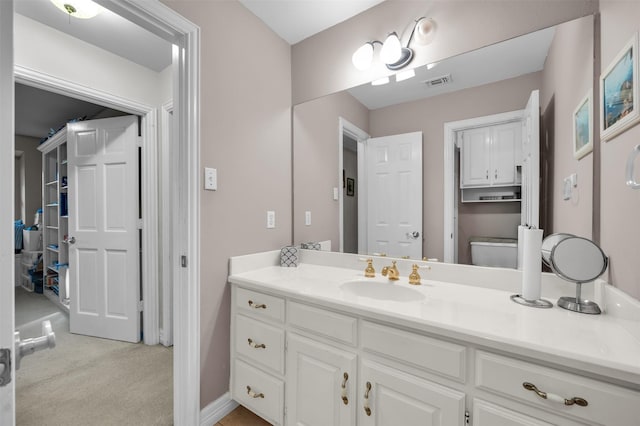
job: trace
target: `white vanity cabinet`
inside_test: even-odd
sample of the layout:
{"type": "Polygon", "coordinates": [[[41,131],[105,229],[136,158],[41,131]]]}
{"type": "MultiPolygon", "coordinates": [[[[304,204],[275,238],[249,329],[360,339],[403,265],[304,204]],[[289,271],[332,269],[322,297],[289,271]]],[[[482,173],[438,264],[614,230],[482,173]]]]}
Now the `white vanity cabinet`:
{"type": "Polygon", "coordinates": [[[401,325],[363,310],[353,312],[306,296],[303,301],[295,294],[268,294],[233,283],[232,289],[231,354],[231,392],[232,398],[275,425],[337,426],[420,425],[467,426],[617,426],[637,424],[636,410],[640,400],[640,392],[570,372],[547,363],[539,357],[533,362],[492,348],[491,341],[484,345],[456,339],[447,333],[430,333],[405,322],[401,325]],[[530,382],[538,391],[525,387],[530,382]]]}

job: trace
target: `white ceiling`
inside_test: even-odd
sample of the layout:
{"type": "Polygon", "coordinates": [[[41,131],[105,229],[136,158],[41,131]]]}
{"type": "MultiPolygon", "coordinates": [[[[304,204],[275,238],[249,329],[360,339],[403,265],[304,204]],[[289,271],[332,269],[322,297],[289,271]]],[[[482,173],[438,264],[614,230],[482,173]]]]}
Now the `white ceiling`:
{"type": "Polygon", "coordinates": [[[385,0],[238,0],[283,39],[292,45],[350,18],[380,3],[385,0]]]}

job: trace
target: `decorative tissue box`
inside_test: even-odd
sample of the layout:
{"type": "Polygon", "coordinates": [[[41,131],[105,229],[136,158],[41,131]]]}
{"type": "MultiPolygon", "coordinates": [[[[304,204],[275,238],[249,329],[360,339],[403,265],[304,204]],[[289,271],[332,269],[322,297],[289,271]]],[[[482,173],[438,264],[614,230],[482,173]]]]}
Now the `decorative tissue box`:
{"type": "Polygon", "coordinates": [[[280,267],[298,267],[298,251],[297,247],[292,246],[282,247],[280,254],[280,267]]]}

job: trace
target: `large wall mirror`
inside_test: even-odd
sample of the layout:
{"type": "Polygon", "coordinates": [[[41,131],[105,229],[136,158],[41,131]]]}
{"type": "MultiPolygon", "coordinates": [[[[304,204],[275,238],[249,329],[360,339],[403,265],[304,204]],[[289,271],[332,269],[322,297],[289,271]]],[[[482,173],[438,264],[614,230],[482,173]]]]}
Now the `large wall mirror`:
{"type": "Polygon", "coordinates": [[[540,148],[533,151],[540,175],[534,205],[539,226],[547,233],[562,231],[591,238],[593,161],[592,154],[576,160],[572,151],[573,111],[593,87],[594,78],[593,57],[594,17],[588,16],[415,69],[415,77],[401,81],[395,75],[388,84],[376,86],[368,84],[293,106],[294,243],[331,240],[332,250],[365,254],[384,253],[395,257],[432,258],[471,264],[471,241],[511,241],[517,239],[517,229],[531,203],[523,201],[530,184],[523,175],[522,137],[527,138],[525,110],[533,94],[538,97],[541,126],[537,128],[540,148]],[[564,200],[558,186],[571,174],[577,174],[579,185],[570,188],[568,200],[564,200]],[[456,249],[453,257],[447,255],[445,232],[448,221],[453,223],[452,244],[456,249]],[[393,228],[402,236],[398,245],[385,232],[393,228]],[[453,157],[446,161],[447,138],[453,140],[453,157]],[[452,174],[454,184],[445,189],[447,172],[452,174]],[[452,209],[445,209],[445,202],[453,199],[452,209]],[[385,229],[375,228],[380,217],[385,229]],[[371,242],[384,241],[381,246],[371,242]]]}

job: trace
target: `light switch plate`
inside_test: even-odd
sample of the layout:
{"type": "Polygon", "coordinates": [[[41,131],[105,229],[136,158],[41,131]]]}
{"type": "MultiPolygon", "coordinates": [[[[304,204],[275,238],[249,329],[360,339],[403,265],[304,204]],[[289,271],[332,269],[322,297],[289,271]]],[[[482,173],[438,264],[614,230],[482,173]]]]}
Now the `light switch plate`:
{"type": "Polygon", "coordinates": [[[204,170],[204,189],[208,190],[217,191],[217,169],[205,167],[204,170]]]}
{"type": "Polygon", "coordinates": [[[571,177],[568,177],[563,180],[563,200],[567,200],[571,199],[572,193],[572,181],[571,177]]]}
{"type": "Polygon", "coordinates": [[[267,211],[267,227],[268,229],[272,229],[275,228],[275,211],[267,211]]]}
{"type": "Polygon", "coordinates": [[[311,224],[311,211],[305,211],[305,226],[310,226],[311,224]]]}
{"type": "Polygon", "coordinates": [[[337,187],[334,187],[333,190],[333,199],[337,201],[338,199],[339,201],[339,191],[337,187]]]}

